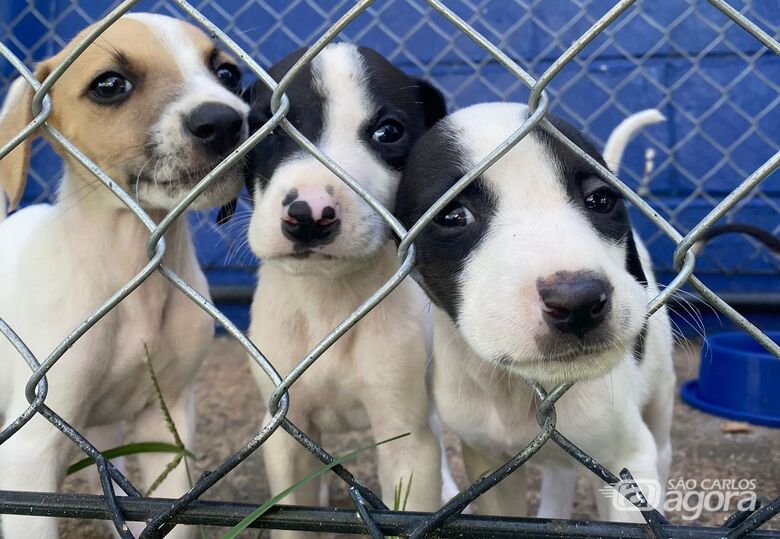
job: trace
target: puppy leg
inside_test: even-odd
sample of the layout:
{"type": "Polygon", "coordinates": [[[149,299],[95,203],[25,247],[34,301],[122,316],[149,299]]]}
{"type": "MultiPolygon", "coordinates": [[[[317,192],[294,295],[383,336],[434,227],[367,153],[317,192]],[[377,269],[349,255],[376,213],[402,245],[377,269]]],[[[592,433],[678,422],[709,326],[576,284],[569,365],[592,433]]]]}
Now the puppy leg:
{"type": "Polygon", "coordinates": [[[574,500],[577,476],[577,469],[563,466],[542,466],[541,502],[536,518],[546,518],[567,519],[571,518],[574,500]]]}
{"type": "Polygon", "coordinates": [[[432,432],[438,441],[441,454],[440,461],[440,466],[442,481],[442,494],[441,498],[443,503],[448,501],[460,492],[460,489],[455,481],[450,468],[445,444],[443,434],[443,425],[433,406],[429,416],[429,424],[432,432]]]}
{"type": "MultiPolygon", "coordinates": [[[[402,483],[406,486],[411,477],[412,483],[406,509],[412,511],[434,511],[441,506],[442,487],[440,446],[429,425],[429,418],[431,407],[425,382],[425,341],[422,330],[415,320],[398,313],[403,311],[390,311],[402,321],[397,325],[387,324],[382,317],[380,324],[374,327],[362,326],[355,349],[355,357],[359,362],[363,380],[360,396],[368,415],[374,439],[379,441],[406,433],[411,435],[380,446],[377,450],[379,481],[384,502],[392,509],[395,489],[402,483]]],[[[400,296],[393,296],[383,308],[394,309],[400,307],[392,302],[400,296]]],[[[395,292],[400,293],[406,289],[400,288],[395,292]]]]}
{"type": "Polygon", "coordinates": [[[671,428],[673,416],[674,396],[675,383],[672,375],[665,383],[659,384],[660,390],[654,393],[653,398],[644,412],[643,416],[656,442],[658,450],[658,473],[661,486],[661,499],[665,501],[665,494],[669,476],[672,456],[671,435],[671,428]]]}
{"type": "MultiPolygon", "coordinates": [[[[310,475],[320,468],[321,464],[315,457],[284,430],[278,429],[267,439],[262,448],[266,471],[271,495],[275,495],[290,487],[299,481],[310,475]]],[[[281,501],[282,504],[293,505],[316,506],[319,500],[320,492],[320,484],[318,480],[314,480],[293,492],[281,501]]],[[[320,432],[302,417],[287,414],[293,423],[316,441],[321,441],[320,432]]],[[[274,530],[271,534],[272,539],[304,539],[309,533],[280,530],[274,530]]],[[[270,422],[270,415],[266,415],[264,422],[270,422]]]]}
{"type": "MultiPolygon", "coordinates": [[[[650,503],[661,511],[663,503],[662,490],[658,473],[658,451],[653,437],[646,424],[642,420],[637,410],[634,421],[623,425],[622,429],[616,429],[617,437],[610,442],[617,451],[609,456],[603,456],[600,460],[601,464],[614,473],[626,468],[630,471],[640,489],[650,503]]],[[[616,522],[624,521],[633,522],[645,522],[642,514],[613,489],[605,489],[606,485],[594,476],[593,480],[599,507],[599,515],[601,519],[616,522]]]]}
{"type": "MultiPolygon", "coordinates": [[[[527,516],[526,473],[525,467],[520,467],[494,487],[480,496],[474,503],[477,514],[523,517],[527,516]]],[[[481,450],[463,442],[463,458],[466,471],[471,483],[484,475],[493,471],[506,462],[499,461],[488,455],[481,450]]]]}
{"type": "Polygon", "coordinates": [[[586,475],[593,489],[595,500],[596,498],[597,513],[599,516],[599,520],[606,520],[604,515],[608,515],[613,504],[619,504],[622,506],[627,506],[628,502],[612,496],[621,496],[608,486],[602,481],[591,473],[587,473],[586,475]]]}
{"type": "MultiPolygon", "coordinates": [[[[671,442],[667,441],[664,445],[658,447],[658,475],[660,486],[660,499],[663,503],[666,499],[666,491],[669,480],[672,456],[672,449],[671,442]]],[[[663,513],[663,506],[657,509],[663,513]]]]}
{"type": "MultiPolygon", "coordinates": [[[[622,522],[645,523],[642,512],[637,509],[627,500],[613,488],[608,486],[598,478],[590,475],[589,479],[593,487],[597,505],[599,520],[611,522],[622,522]]],[[[646,479],[632,472],[636,481],[643,493],[649,494],[646,479]]],[[[609,469],[619,470],[614,467],[609,469]]]]}
{"type": "MultiPolygon", "coordinates": [[[[177,400],[167,403],[171,417],[182,442],[188,451],[194,452],[195,432],[194,393],[191,387],[184,390],[177,400]]],[[[155,441],[173,443],[173,436],[156,401],[142,411],[135,423],[133,435],[134,441],[155,441]]],[[[165,498],[178,498],[191,488],[187,468],[193,464],[190,460],[186,465],[183,459],[152,492],[151,496],[165,498]]],[[[148,490],[173,459],[175,455],[164,453],[148,453],[138,455],[142,479],[139,490],[144,491],[148,490]]],[[[191,526],[176,526],[167,537],[182,539],[194,537],[195,528],[191,526]]],[[[137,536],[143,528],[143,524],[132,524],[132,532],[137,536]]],[[[198,478],[193,476],[193,482],[198,478]]]]}
{"type": "Polygon", "coordinates": [[[371,423],[372,432],[375,440],[380,441],[405,433],[410,435],[383,445],[377,448],[378,470],[379,481],[383,500],[389,507],[393,509],[395,489],[400,485],[405,494],[407,482],[412,481],[406,511],[434,511],[441,506],[441,464],[439,444],[425,421],[419,421],[404,416],[404,410],[399,408],[388,409],[386,402],[376,402],[368,401],[366,406],[371,423]]]}
{"type": "MultiPolygon", "coordinates": [[[[627,522],[644,523],[645,521],[641,511],[636,508],[620,494],[593,475],[592,480],[600,520],[614,522],[627,522]]],[[[662,505],[663,499],[659,498],[660,487],[655,470],[650,470],[645,473],[639,472],[632,472],[637,484],[650,503],[660,499],[660,504],[655,508],[662,512],[662,505]]]]}
{"type": "Polygon", "coordinates": [[[331,502],[330,501],[330,480],[332,476],[329,474],[325,474],[319,478],[319,482],[318,505],[321,507],[329,507],[331,502]]]}
{"type": "MultiPolygon", "coordinates": [[[[68,457],[72,454],[68,449],[69,443],[64,436],[44,418],[37,416],[0,446],[0,490],[47,492],[56,492],[63,479],[68,457]]],[[[45,517],[33,517],[9,515],[2,515],[0,523],[5,539],[54,539],[58,537],[57,519],[45,517]]],[[[10,423],[28,404],[22,394],[16,395],[7,415],[6,422],[10,423]]],[[[72,426],[78,429],[82,426],[70,421],[72,426]]]]}

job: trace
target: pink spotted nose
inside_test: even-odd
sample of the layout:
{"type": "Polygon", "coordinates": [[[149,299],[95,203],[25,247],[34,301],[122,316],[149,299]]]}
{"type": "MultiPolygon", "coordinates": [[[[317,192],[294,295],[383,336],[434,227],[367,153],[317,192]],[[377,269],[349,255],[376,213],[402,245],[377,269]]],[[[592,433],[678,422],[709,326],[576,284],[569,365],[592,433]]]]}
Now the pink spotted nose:
{"type": "Polygon", "coordinates": [[[334,191],[331,186],[323,187],[292,189],[287,193],[282,201],[282,212],[281,227],[283,235],[295,244],[296,249],[308,249],[330,243],[336,238],[340,229],[340,206],[334,196],[334,191]]]}

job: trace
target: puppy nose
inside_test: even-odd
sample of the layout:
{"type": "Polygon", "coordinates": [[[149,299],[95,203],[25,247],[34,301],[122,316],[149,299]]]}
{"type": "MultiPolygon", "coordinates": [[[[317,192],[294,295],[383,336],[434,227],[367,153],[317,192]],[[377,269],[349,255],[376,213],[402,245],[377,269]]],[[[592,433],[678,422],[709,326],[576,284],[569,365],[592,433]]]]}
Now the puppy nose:
{"type": "Polygon", "coordinates": [[[337,236],[340,229],[340,206],[332,194],[333,189],[308,189],[304,190],[292,189],[286,194],[282,202],[282,231],[285,237],[302,247],[312,247],[329,243],[337,236]]]}
{"type": "Polygon", "coordinates": [[[190,133],[209,150],[217,154],[224,154],[235,147],[239,141],[243,125],[243,118],[235,109],[222,103],[208,102],[200,105],[191,111],[185,120],[185,124],[190,133]]]}
{"type": "Polygon", "coordinates": [[[568,273],[556,275],[548,279],[543,279],[537,282],[537,288],[542,304],[543,317],[548,325],[564,333],[573,334],[581,338],[589,331],[599,326],[605,318],[610,306],[610,288],[605,279],[590,273],[568,273]]]}

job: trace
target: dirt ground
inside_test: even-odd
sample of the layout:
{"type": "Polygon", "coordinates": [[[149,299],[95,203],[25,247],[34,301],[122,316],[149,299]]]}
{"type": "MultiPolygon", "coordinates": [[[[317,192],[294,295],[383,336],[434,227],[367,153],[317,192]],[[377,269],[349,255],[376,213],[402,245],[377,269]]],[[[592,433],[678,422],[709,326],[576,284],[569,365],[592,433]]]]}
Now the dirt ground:
{"type": "MultiPolygon", "coordinates": [[[[756,490],[761,498],[771,498],[780,495],[780,430],[752,426],[746,433],[728,434],[721,432],[722,420],[697,411],[680,402],[678,396],[673,429],[673,459],[671,477],[676,480],[748,479],[756,481],[756,490]]],[[[226,337],[217,338],[198,383],[197,393],[198,428],[195,452],[199,459],[196,465],[199,470],[211,469],[230,455],[253,435],[261,422],[264,409],[251,377],[246,359],[237,343],[226,337]]],[[[221,500],[260,504],[270,496],[263,472],[261,449],[208,492],[204,499],[221,500]]],[[[698,344],[692,343],[676,351],[675,362],[679,383],[695,377],[698,371],[698,344]]],[[[97,523],[62,521],[63,539],[94,539],[108,537],[105,526],[97,523]]],[[[325,437],[324,446],[333,454],[343,454],[368,442],[369,438],[366,432],[353,432],[346,435],[325,437]]],[[[579,478],[574,519],[596,518],[595,501],[591,488],[584,478],[579,478]]],[[[372,488],[377,487],[374,461],[366,454],[347,467],[372,488]]],[[[448,435],[450,461],[457,480],[463,487],[466,483],[457,441],[448,435]]],[[[330,480],[331,501],[336,505],[350,507],[348,497],[338,481],[330,480]]],[[[706,511],[695,521],[701,524],[714,525],[722,522],[727,513],[706,511]]],[[[531,481],[530,508],[533,513],[538,505],[539,475],[534,473],[531,481]]],[[[686,512],[674,512],[668,515],[672,522],[687,524],[686,512]]],[[[205,537],[220,537],[225,529],[205,529],[205,537]]],[[[83,488],[83,483],[68,481],[67,490],[78,491],[83,488]]],[[[770,529],[780,529],[780,521],[775,520],[770,529]]],[[[246,537],[257,537],[257,531],[248,533],[246,537]]]]}

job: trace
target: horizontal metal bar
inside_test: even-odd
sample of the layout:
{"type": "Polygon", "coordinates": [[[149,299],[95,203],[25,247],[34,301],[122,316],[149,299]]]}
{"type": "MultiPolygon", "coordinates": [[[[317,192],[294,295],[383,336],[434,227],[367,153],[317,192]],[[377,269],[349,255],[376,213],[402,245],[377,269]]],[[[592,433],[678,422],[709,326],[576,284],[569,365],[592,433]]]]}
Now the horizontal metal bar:
{"type": "MultiPolygon", "coordinates": [[[[638,524],[465,515],[456,515],[451,518],[436,532],[437,537],[448,538],[602,538],[647,538],[648,529],[646,525],[638,524]]],[[[71,518],[105,520],[109,518],[109,512],[103,497],[94,495],[39,493],[0,491],[0,513],[71,518]]],[[[256,528],[284,529],[349,534],[367,534],[368,530],[355,510],[290,506],[281,505],[274,508],[249,526],[256,528]]],[[[255,509],[256,505],[207,501],[197,501],[171,520],[177,523],[227,527],[235,525],[255,509]]],[[[383,511],[368,511],[384,535],[404,535],[431,517],[430,513],[383,511]]],[[[154,498],[137,498],[117,497],[117,503],[127,520],[138,521],[149,519],[169,507],[173,500],[154,498]]],[[[692,527],[673,525],[661,525],[665,537],[677,539],[720,538],[728,532],[722,528],[692,527]]],[[[760,539],[780,539],[780,531],[756,530],[750,537],[760,539]]]]}
{"type": "Polygon", "coordinates": [[[209,287],[210,295],[214,303],[226,302],[229,303],[245,304],[247,305],[251,304],[255,288],[254,286],[228,285],[218,285],[209,287]]]}

